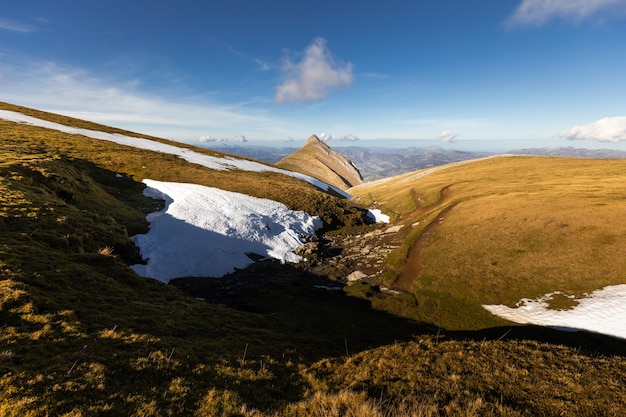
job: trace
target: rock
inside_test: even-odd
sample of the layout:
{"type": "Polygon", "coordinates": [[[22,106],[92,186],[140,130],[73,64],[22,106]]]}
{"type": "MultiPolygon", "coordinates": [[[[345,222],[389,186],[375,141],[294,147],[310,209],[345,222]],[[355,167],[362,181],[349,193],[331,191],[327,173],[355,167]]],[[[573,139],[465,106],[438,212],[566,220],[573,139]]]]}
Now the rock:
{"type": "Polygon", "coordinates": [[[355,282],[367,277],[367,275],[361,271],[354,271],[346,277],[347,281],[350,282],[355,282]]]}
{"type": "Polygon", "coordinates": [[[318,250],[318,243],[314,242],[309,242],[302,245],[295,250],[295,254],[306,258],[317,256],[318,250]]]}

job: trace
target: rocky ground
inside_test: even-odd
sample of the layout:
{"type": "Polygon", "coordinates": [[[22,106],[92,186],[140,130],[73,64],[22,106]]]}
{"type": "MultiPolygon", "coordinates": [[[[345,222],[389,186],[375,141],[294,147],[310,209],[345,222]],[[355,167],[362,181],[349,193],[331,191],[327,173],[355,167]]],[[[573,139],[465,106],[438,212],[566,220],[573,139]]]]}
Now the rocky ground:
{"type": "Polygon", "coordinates": [[[399,292],[381,285],[385,259],[389,253],[400,246],[403,240],[399,226],[386,227],[380,226],[365,233],[348,235],[327,235],[305,243],[295,252],[307,260],[294,264],[283,264],[274,260],[261,260],[251,255],[256,262],[247,268],[219,278],[187,278],[172,280],[171,284],[197,298],[213,303],[246,310],[254,310],[253,294],[263,291],[270,291],[278,285],[286,284],[299,286],[303,289],[310,288],[329,290],[339,290],[345,286],[361,281],[372,284],[381,297],[395,294],[399,292]]]}
{"type": "Polygon", "coordinates": [[[362,280],[378,284],[383,270],[385,260],[388,254],[401,245],[402,239],[399,234],[400,226],[378,228],[364,234],[346,235],[333,235],[325,236],[322,242],[315,243],[311,242],[304,245],[295,252],[308,259],[310,264],[309,269],[317,275],[325,276],[333,280],[347,284],[362,280]]]}

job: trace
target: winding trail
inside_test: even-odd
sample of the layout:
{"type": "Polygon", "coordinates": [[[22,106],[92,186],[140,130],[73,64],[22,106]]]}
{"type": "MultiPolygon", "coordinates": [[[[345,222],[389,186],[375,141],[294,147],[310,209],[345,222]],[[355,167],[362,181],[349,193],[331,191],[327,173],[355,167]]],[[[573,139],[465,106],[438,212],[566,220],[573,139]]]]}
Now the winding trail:
{"type": "MultiPolygon", "coordinates": [[[[394,289],[409,292],[414,292],[415,280],[418,277],[422,267],[421,260],[421,250],[428,245],[434,236],[438,228],[442,223],[447,215],[459,202],[455,202],[442,209],[414,240],[408,252],[407,259],[401,270],[398,278],[394,285],[394,289]]],[[[448,197],[450,184],[442,188],[439,193],[439,199],[432,205],[427,208],[418,208],[410,215],[419,215],[443,205],[446,201],[448,197]]]]}

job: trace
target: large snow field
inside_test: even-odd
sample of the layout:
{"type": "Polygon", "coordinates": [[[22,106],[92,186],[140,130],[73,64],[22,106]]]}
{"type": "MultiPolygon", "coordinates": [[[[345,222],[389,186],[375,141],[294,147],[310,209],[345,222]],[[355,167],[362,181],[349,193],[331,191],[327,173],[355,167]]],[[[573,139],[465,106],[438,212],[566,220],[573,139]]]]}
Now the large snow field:
{"type": "Polygon", "coordinates": [[[548,308],[550,299],[560,292],[550,293],[536,299],[521,299],[515,308],[502,305],[483,305],[483,307],[495,315],[513,322],[524,324],[532,324],[573,331],[584,330],[626,339],[626,284],[605,287],[595,291],[583,298],[577,299],[578,305],[568,310],[554,310],[548,308]]]}
{"type": "Polygon", "coordinates": [[[195,184],[188,184],[143,180],[147,187],[144,191],[144,195],[165,200],[166,204],[163,210],[147,215],[151,230],[146,234],[133,236],[133,240],[140,249],[142,257],[148,261],[146,266],[139,264],[131,266],[139,275],[154,278],[167,283],[171,279],[181,277],[220,277],[239,268],[244,268],[253,262],[245,253],[250,253],[287,262],[297,262],[303,259],[292,252],[302,244],[301,236],[314,234],[322,225],[321,220],[304,212],[291,210],[281,203],[195,184]]]}
{"type": "Polygon", "coordinates": [[[118,144],[162,153],[175,155],[191,163],[197,164],[215,170],[222,170],[237,169],[256,172],[275,172],[301,179],[310,183],[323,190],[332,190],[346,198],[352,197],[342,190],[307,175],[281,169],[252,161],[230,157],[217,157],[199,153],[187,148],[179,147],[151,140],[129,136],[73,127],[51,122],[12,111],[0,110],[0,118],[8,121],[17,122],[59,131],[70,134],[76,134],[96,139],[110,141],[118,144]]]}

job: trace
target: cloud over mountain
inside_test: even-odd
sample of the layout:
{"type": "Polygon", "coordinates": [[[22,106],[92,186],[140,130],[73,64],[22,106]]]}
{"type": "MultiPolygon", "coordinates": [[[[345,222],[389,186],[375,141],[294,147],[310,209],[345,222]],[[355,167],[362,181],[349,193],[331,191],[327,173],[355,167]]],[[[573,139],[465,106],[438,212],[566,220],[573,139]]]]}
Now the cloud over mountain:
{"type": "Polygon", "coordinates": [[[447,130],[442,132],[438,135],[438,139],[442,141],[443,142],[453,143],[458,136],[458,133],[452,132],[447,130]]]}
{"type": "Polygon", "coordinates": [[[293,62],[288,56],[283,63],[282,70],[286,76],[283,83],[277,87],[275,99],[278,103],[299,101],[306,102],[322,99],[328,95],[330,89],[343,88],[351,85],[353,78],[353,64],[337,61],[326,46],[326,40],[317,37],[307,48],[300,62],[293,62]]]}
{"type": "Polygon", "coordinates": [[[335,140],[340,141],[357,141],[361,139],[355,135],[351,134],[347,134],[349,135],[343,135],[336,138],[335,140]]]}
{"type": "Polygon", "coordinates": [[[577,125],[567,130],[562,131],[558,133],[558,137],[573,140],[593,140],[601,142],[609,142],[616,143],[626,141],[626,116],[622,117],[607,117],[586,125],[577,125]]]}
{"type": "Polygon", "coordinates": [[[512,16],[507,20],[506,24],[511,27],[518,26],[530,26],[541,25],[554,18],[560,18],[570,20],[579,21],[601,15],[604,17],[615,17],[614,11],[621,11],[622,16],[626,16],[623,11],[626,4],[626,0],[523,0],[517,8],[512,16]]]}
{"type": "Polygon", "coordinates": [[[206,136],[202,136],[197,140],[201,143],[220,142],[235,142],[242,143],[247,142],[247,140],[245,136],[241,135],[236,135],[232,138],[222,137],[216,137],[208,135],[204,135],[206,136]]]}

